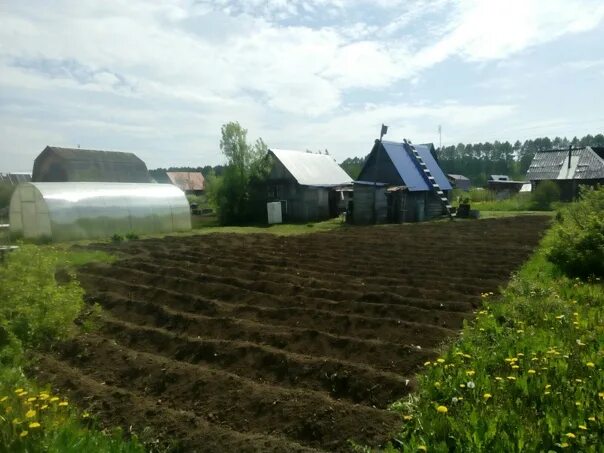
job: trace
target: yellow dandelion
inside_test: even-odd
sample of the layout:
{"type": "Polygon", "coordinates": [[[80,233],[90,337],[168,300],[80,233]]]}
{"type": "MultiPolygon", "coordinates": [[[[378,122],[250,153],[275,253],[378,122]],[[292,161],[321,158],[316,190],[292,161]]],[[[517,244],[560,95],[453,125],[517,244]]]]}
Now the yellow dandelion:
{"type": "Polygon", "coordinates": [[[483,332],[486,330],[483,328],[479,328],[479,331],[483,332]]]}
{"type": "Polygon", "coordinates": [[[63,407],[64,407],[68,406],[68,402],[67,401],[63,401],[59,403],[58,406],[63,407]]]}
{"type": "Polygon", "coordinates": [[[32,409],[31,409],[27,411],[25,415],[27,419],[28,418],[32,418],[36,416],[36,411],[32,409]]]}
{"type": "Polygon", "coordinates": [[[40,393],[39,398],[41,400],[47,400],[49,398],[49,394],[45,393],[40,393]]]}
{"type": "Polygon", "coordinates": [[[512,381],[516,380],[516,377],[514,376],[508,376],[507,379],[510,380],[514,380],[512,381]]]}
{"type": "Polygon", "coordinates": [[[596,421],[596,418],[594,416],[590,416],[589,418],[588,416],[588,420],[594,422],[596,421]]]}
{"type": "Polygon", "coordinates": [[[466,375],[471,376],[472,376],[476,373],[475,372],[474,370],[467,370],[466,373],[466,375]]]}
{"type": "Polygon", "coordinates": [[[31,397],[27,399],[27,402],[31,402],[30,403],[35,401],[38,399],[35,397],[31,397]]]}
{"type": "Polygon", "coordinates": [[[445,406],[442,405],[438,406],[437,409],[436,409],[438,413],[445,414],[448,412],[448,408],[445,406]]]}
{"type": "Polygon", "coordinates": [[[464,388],[467,386],[464,384],[460,384],[459,386],[460,388],[464,388]]]}
{"type": "Polygon", "coordinates": [[[61,398],[55,397],[51,397],[49,401],[51,402],[55,402],[59,400],[61,398]]]}
{"type": "Polygon", "coordinates": [[[467,354],[464,353],[463,356],[465,358],[470,359],[472,358],[471,355],[467,354]]]}
{"type": "Polygon", "coordinates": [[[39,422],[33,422],[29,424],[29,428],[32,429],[36,429],[41,427],[41,426],[39,422]]]}
{"type": "Polygon", "coordinates": [[[8,399],[8,398],[9,397],[5,396],[1,398],[0,399],[0,403],[2,403],[8,399]]]}
{"type": "Polygon", "coordinates": [[[519,353],[518,352],[517,357],[524,357],[524,354],[523,353],[519,353]]]}
{"type": "Polygon", "coordinates": [[[579,401],[576,401],[575,404],[576,406],[580,406],[583,404],[579,401]]]}
{"type": "Polygon", "coordinates": [[[592,362],[588,362],[587,361],[586,366],[590,368],[594,368],[595,366],[596,365],[592,362]]]}
{"type": "Polygon", "coordinates": [[[49,405],[45,404],[41,406],[40,409],[40,410],[44,410],[48,408],[48,406],[49,405]]]}
{"type": "Polygon", "coordinates": [[[533,369],[530,369],[526,372],[529,374],[534,374],[537,372],[533,369]]]}
{"type": "Polygon", "coordinates": [[[517,365],[512,365],[512,367],[510,368],[515,369],[519,369],[519,366],[517,365]]]}
{"type": "Polygon", "coordinates": [[[444,359],[440,358],[438,358],[437,361],[439,363],[444,363],[445,361],[444,359]]]}
{"type": "Polygon", "coordinates": [[[551,384],[548,384],[544,387],[547,389],[551,388],[551,384]]]}
{"type": "Polygon", "coordinates": [[[26,391],[24,391],[17,394],[20,397],[24,397],[29,393],[26,391]]]}
{"type": "Polygon", "coordinates": [[[28,434],[28,432],[29,431],[25,430],[23,431],[19,434],[19,438],[20,437],[22,438],[27,436],[28,434]]]}
{"type": "Polygon", "coordinates": [[[599,397],[604,399],[604,392],[599,392],[598,395],[599,397]]]}
{"type": "Polygon", "coordinates": [[[16,394],[18,394],[24,392],[24,389],[22,388],[18,388],[13,392],[16,394]]]}
{"type": "Polygon", "coordinates": [[[584,381],[581,379],[576,379],[574,380],[578,383],[582,383],[584,381]]]}
{"type": "Polygon", "coordinates": [[[559,315],[555,317],[555,318],[559,320],[564,318],[566,316],[564,315],[559,315]]]}
{"type": "Polygon", "coordinates": [[[519,328],[516,332],[520,334],[524,333],[524,330],[520,329],[519,328]]]}
{"type": "Polygon", "coordinates": [[[576,435],[574,433],[570,432],[569,432],[565,434],[565,436],[572,439],[576,438],[576,435]]]}
{"type": "Polygon", "coordinates": [[[498,376],[497,377],[496,375],[495,380],[500,381],[504,380],[503,379],[502,377],[498,376]]]}
{"type": "Polygon", "coordinates": [[[12,420],[12,424],[19,424],[22,422],[18,419],[20,418],[15,418],[12,420]]]}
{"type": "Polygon", "coordinates": [[[428,452],[427,451],[427,447],[423,445],[422,445],[418,447],[418,451],[428,452]]]}
{"type": "Polygon", "coordinates": [[[559,445],[563,448],[566,448],[570,445],[566,442],[563,442],[559,445]]]}
{"type": "MultiPolygon", "coordinates": [[[[408,421],[413,419],[413,416],[411,415],[406,415],[402,418],[406,421],[408,421]]],[[[83,416],[85,418],[89,417],[89,415],[88,413],[84,413],[83,416]]]]}
{"type": "Polygon", "coordinates": [[[582,430],[586,430],[588,429],[586,425],[578,425],[578,428],[582,430]]]}
{"type": "Polygon", "coordinates": [[[484,399],[487,400],[493,397],[492,396],[490,393],[485,393],[483,396],[484,399]]]}
{"type": "Polygon", "coordinates": [[[424,366],[428,366],[432,363],[429,361],[428,361],[424,363],[424,366]]]}
{"type": "Polygon", "coordinates": [[[552,392],[549,391],[546,391],[545,390],[544,395],[548,395],[552,392]]]}

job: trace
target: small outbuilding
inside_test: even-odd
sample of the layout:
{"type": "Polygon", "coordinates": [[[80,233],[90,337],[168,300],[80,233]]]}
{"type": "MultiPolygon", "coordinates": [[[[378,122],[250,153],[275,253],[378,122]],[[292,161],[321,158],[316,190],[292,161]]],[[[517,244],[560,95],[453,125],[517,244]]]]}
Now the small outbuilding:
{"type": "Polygon", "coordinates": [[[31,173],[18,173],[12,172],[14,173],[0,173],[0,184],[11,186],[15,186],[21,183],[27,182],[31,182],[31,173]]]}
{"type": "Polygon", "coordinates": [[[56,241],[62,241],[110,237],[115,234],[124,235],[130,233],[139,234],[167,233],[191,230],[191,221],[188,202],[183,192],[175,186],[162,184],[120,183],[66,182],[68,183],[26,183],[18,185],[12,196],[9,213],[11,234],[28,239],[46,239],[56,241]]]}
{"type": "Polygon", "coordinates": [[[352,222],[356,224],[381,223],[389,222],[394,223],[421,221],[439,217],[447,213],[448,197],[452,187],[439,165],[435,156],[433,144],[410,145],[412,144],[376,140],[374,146],[354,184],[352,218],[352,222]]]}
{"type": "Polygon", "coordinates": [[[280,202],[282,219],[287,222],[304,222],[324,220],[338,215],[342,207],[345,194],[343,189],[352,185],[352,179],[336,162],[332,157],[328,155],[299,151],[279,149],[270,149],[268,154],[271,161],[271,170],[268,179],[268,203],[280,202]]]}
{"type": "Polygon", "coordinates": [[[497,199],[506,199],[519,192],[526,183],[526,181],[519,181],[511,180],[508,175],[491,174],[493,175],[489,175],[487,182],[487,187],[490,191],[494,193],[497,199]]]}
{"type": "Polygon", "coordinates": [[[470,190],[471,184],[469,178],[459,174],[447,174],[447,178],[451,185],[455,189],[459,189],[465,191],[470,190]]]}
{"type": "Polygon", "coordinates": [[[97,182],[148,183],[152,182],[145,163],[133,153],[123,152],[93,150],[66,148],[47,146],[34,161],[32,177],[32,182],[97,182]]]}
{"type": "Polygon", "coordinates": [[[571,201],[578,196],[580,186],[587,186],[604,185],[604,147],[584,147],[582,148],[571,148],[567,150],[556,150],[537,152],[534,157],[527,172],[527,178],[531,183],[534,190],[543,181],[549,180],[554,182],[559,186],[562,201],[571,201]]]}
{"type": "Polygon", "coordinates": [[[187,194],[196,195],[200,195],[204,192],[205,186],[205,180],[201,172],[167,172],[166,174],[172,184],[178,187],[187,194]]]}

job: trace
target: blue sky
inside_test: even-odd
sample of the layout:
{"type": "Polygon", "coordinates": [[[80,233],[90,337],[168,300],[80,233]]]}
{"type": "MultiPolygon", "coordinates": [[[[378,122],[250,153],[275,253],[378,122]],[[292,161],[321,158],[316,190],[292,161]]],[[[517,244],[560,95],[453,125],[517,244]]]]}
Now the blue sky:
{"type": "Polygon", "coordinates": [[[218,145],[221,123],[238,121],[249,130],[250,141],[260,136],[273,148],[327,150],[339,160],[368,153],[383,121],[390,126],[388,139],[438,143],[437,125],[442,125],[443,144],[522,139],[541,136],[580,136],[604,131],[604,3],[600,0],[287,0],[146,1],[142,0],[60,0],[52,1],[0,2],[0,171],[30,171],[35,156],[47,145],[134,151],[151,167],[216,164],[222,161],[218,145]]]}

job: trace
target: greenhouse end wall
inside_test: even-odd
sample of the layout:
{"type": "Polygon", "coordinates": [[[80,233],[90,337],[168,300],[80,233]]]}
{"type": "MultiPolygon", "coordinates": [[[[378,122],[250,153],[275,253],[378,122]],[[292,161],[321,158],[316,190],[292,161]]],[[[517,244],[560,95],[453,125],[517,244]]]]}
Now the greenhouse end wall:
{"type": "Polygon", "coordinates": [[[40,239],[45,238],[56,241],[102,238],[114,235],[167,233],[191,230],[190,208],[184,193],[177,187],[165,184],[133,183],[65,182],[67,183],[27,183],[19,185],[12,196],[9,214],[11,234],[29,239],[40,239]]]}

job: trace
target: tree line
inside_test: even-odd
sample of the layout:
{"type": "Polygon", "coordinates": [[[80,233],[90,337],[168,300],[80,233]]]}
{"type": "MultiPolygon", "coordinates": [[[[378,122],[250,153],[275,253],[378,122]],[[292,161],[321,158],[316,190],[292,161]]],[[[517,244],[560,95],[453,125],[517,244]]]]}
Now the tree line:
{"type": "MultiPolygon", "coordinates": [[[[475,186],[485,185],[489,174],[505,174],[516,180],[524,180],[529,166],[535,153],[541,151],[556,149],[566,149],[570,146],[574,147],[595,146],[604,147],[604,135],[600,133],[594,136],[589,134],[581,138],[575,137],[570,140],[566,138],[556,137],[552,139],[547,137],[533,139],[522,142],[518,140],[512,144],[508,141],[502,142],[498,141],[472,144],[465,144],[461,143],[436,149],[437,158],[441,167],[445,173],[461,174],[469,178],[475,186]]],[[[354,179],[358,176],[367,157],[346,158],[340,166],[354,179]]]]}

